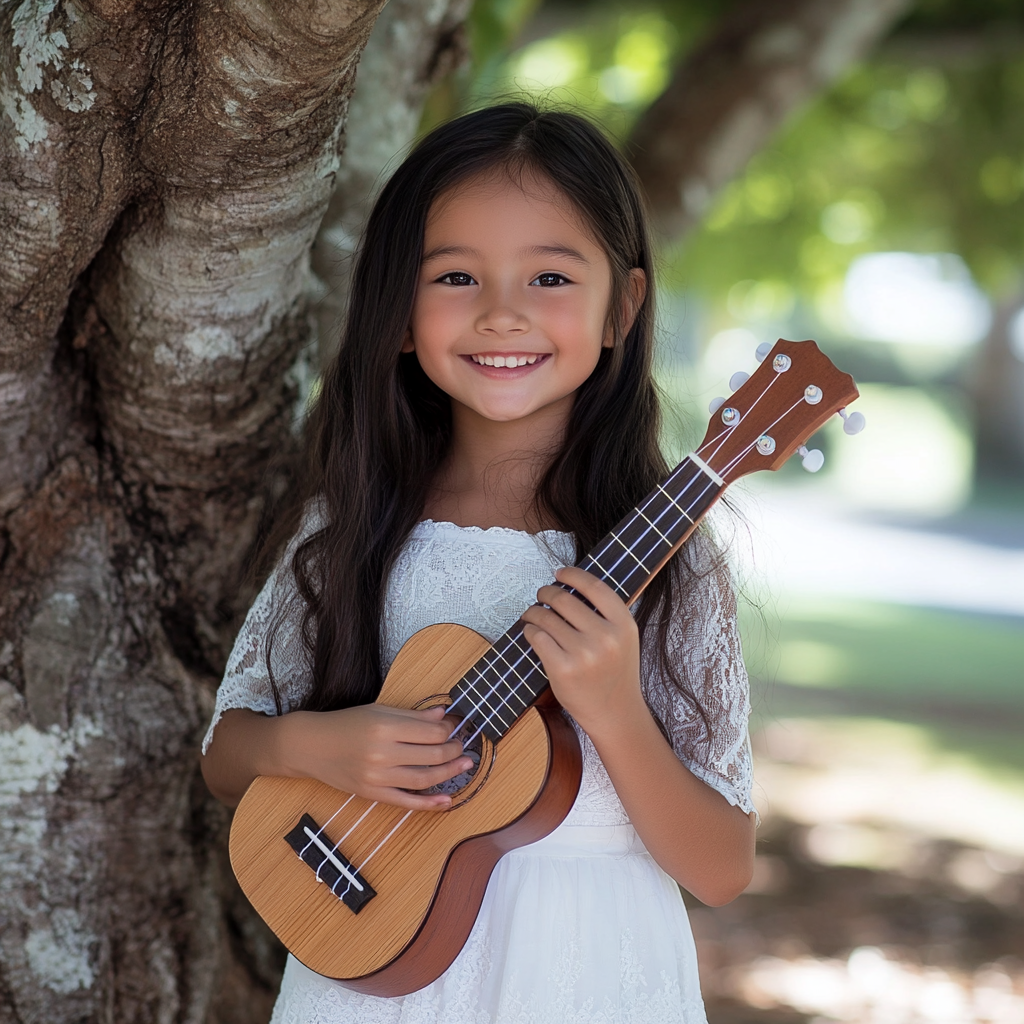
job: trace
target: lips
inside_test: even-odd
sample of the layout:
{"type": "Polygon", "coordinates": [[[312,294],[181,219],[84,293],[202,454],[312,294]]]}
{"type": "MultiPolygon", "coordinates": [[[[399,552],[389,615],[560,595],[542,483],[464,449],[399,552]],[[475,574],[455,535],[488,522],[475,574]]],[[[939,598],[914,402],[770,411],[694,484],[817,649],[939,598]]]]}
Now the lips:
{"type": "Polygon", "coordinates": [[[508,354],[491,354],[472,354],[468,358],[478,365],[502,368],[516,368],[534,364],[539,360],[546,358],[546,354],[530,353],[508,354]]]}

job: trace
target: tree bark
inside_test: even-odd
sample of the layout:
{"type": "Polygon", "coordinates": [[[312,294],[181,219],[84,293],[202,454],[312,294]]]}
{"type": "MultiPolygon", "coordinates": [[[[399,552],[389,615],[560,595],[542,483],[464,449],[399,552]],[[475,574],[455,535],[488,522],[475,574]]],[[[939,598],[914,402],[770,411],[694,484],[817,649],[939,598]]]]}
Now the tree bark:
{"type": "Polygon", "coordinates": [[[356,64],[382,0],[135,0],[21,0],[0,12],[0,461],[0,549],[4,578],[0,606],[0,1022],[265,1020],[273,982],[273,954],[245,915],[224,914],[221,842],[226,818],[206,796],[197,772],[197,745],[246,595],[235,592],[264,501],[263,477],[271,458],[288,452],[312,329],[310,248],[333,189],[356,64]]]}
{"type": "Polygon", "coordinates": [[[665,240],[678,240],[704,216],[716,192],[736,175],[790,115],[864,54],[910,5],[910,0],[747,0],[739,4],[677,68],[664,92],[639,119],[628,141],[632,162],[649,196],[655,226],[665,240]]]}

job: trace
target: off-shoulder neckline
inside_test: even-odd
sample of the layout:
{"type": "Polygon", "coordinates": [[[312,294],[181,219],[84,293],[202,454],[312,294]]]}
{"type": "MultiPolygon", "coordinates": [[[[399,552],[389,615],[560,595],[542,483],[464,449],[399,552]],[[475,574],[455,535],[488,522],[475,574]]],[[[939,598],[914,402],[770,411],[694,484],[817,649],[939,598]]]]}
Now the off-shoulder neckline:
{"type": "Polygon", "coordinates": [[[484,528],[476,526],[462,526],[449,521],[427,519],[418,521],[417,527],[432,527],[455,530],[466,533],[501,535],[506,535],[531,539],[550,535],[558,537],[571,537],[568,532],[552,529],[542,530],[535,533],[502,526],[495,526],[484,528]]]}

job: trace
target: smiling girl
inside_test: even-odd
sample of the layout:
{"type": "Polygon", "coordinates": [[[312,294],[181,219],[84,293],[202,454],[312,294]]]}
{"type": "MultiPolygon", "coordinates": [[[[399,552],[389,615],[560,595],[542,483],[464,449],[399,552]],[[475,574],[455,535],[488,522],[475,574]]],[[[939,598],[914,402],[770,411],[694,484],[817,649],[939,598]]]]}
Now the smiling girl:
{"type": "Polygon", "coordinates": [[[360,796],[408,808],[444,811],[451,798],[423,791],[471,767],[438,710],[410,711],[373,705],[388,667],[405,640],[428,624],[457,621],[494,641],[524,612],[526,635],[582,742],[584,782],[568,818],[545,839],[506,855],[496,867],[470,940],[444,976],[418,992],[390,999],[358,994],[289,960],[273,1019],[276,1024],[679,1022],[704,1023],[692,936],[676,882],[710,905],[732,900],[751,878],[753,842],[747,689],[728,574],[710,541],[698,534],[652,583],[632,613],[609,587],[573,564],[665,475],[651,367],[654,308],[651,256],[641,198],[631,171],[599,132],[580,117],[509,103],[469,114],[435,130],[418,145],[384,188],[367,226],[342,347],[325,376],[309,432],[311,477],[295,535],[249,613],[228,665],[204,748],[203,773],[213,793],[232,807],[257,775],[311,777],[360,796]]]}

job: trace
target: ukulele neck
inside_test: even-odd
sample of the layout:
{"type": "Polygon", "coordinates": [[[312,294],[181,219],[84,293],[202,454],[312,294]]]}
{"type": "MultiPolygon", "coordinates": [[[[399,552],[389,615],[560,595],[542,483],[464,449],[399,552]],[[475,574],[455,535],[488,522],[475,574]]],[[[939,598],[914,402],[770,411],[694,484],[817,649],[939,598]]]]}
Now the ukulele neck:
{"type": "MultiPolygon", "coordinates": [[[[653,577],[691,533],[725,487],[725,482],[696,455],[689,455],[590,551],[576,564],[613,588],[627,604],[633,604],[653,577]]],[[[506,632],[453,688],[451,713],[462,717],[475,733],[480,731],[493,741],[500,740],[549,685],[539,658],[525,640],[521,619],[506,632]]]]}

